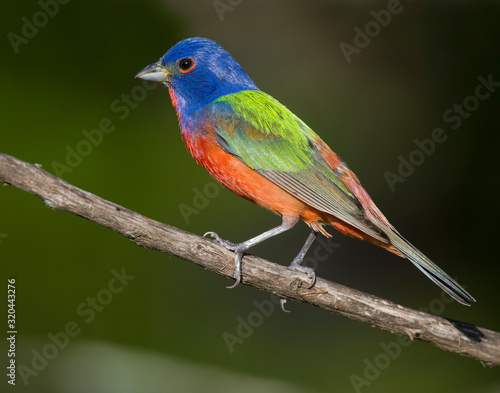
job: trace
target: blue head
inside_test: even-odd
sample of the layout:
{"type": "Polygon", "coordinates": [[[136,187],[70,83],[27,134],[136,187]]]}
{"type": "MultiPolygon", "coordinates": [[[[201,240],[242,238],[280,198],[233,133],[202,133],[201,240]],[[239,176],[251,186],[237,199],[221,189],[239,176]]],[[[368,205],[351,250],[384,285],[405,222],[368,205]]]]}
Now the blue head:
{"type": "Polygon", "coordinates": [[[143,79],[161,82],[168,86],[175,106],[179,114],[187,114],[221,96],[243,90],[257,90],[257,87],[231,55],[215,42],[205,38],[195,37],[182,40],[175,45],[158,61],[141,70],[136,76],[143,79]]]}

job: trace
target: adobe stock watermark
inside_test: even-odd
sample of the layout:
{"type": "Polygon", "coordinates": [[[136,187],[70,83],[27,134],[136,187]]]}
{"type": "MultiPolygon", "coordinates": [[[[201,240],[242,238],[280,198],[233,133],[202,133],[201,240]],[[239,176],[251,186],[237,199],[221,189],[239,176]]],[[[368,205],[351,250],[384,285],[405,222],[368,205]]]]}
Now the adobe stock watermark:
{"type": "Polygon", "coordinates": [[[30,378],[38,376],[49,364],[53,360],[58,357],[61,352],[68,347],[70,341],[82,333],[84,327],[94,321],[97,313],[102,312],[113,300],[115,296],[123,291],[135,277],[126,273],[123,267],[120,273],[114,269],[110,271],[112,276],[108,282],[107,286],[96,293],[95,297],[88,297],[76,306],[75,312],[78,319],[68,321],[60,331],[55,333],[49,332],[47,335],[47,341],[43,346],[30,350],[33,356],[29,365],[19,364],[17,368],[17,374],[26,386],[30,383],[30,378]]]}
{"type": "MultiPolygon", "coordinates": [[[[431,131],[430,136],[422,140],[416,139],[414,141],[416,148],[404,156],[400,154],[397,158],[398,162],[398,166],[396,171],[385,171],[383,175],[391,191],[394,192],[398,183],[402,183],[415,172],[416,168],[424,164],[428,157],[435,153],[438,145],[443,143],[448,139],[448,135],[443,128],[436,128],[431,131]]],[[[469,118],[473,112],[477,111],[481,102],[487,100],[496,90],[500,83],[493,80],[492,74],[489,74],[486,78],[481,75],[477,77],[478,83],[475,88],[474,93],[465,97],[460,104],[455,103],[449,108],[444,111],[442,117],[443,121],[448,124],[451,130],[457,130],[463,123],[463,121],[469,118]]]]}
{"type": "Polygon", "coordinates": [[[212,5],[214,8],[221,22],[225,21],[224,20],[224,14],[228,12],[233,12],[235,8],[243,2],[243,0],[213,0],[212,5]]]}
{"type": "Polygon", "coordinates": [[[40,0],[37,2],[39,9],[29,18],[24,15],[21,19],[22,25],[20,29],[20,34],[8,32],[7,37],[13,49],[15,54],[19,53],[21,44],[25,45],[38,35],[40,29],[41,29],[47,25],[51,19],[58,15],[60,9],[60,5],[68,4],[70,0],[40,0]]]}
{"type": "Polygon", "coordinates": [[[85,129],[82,130],[83,138],[74,146],[68,145],[65,147],[66,155],[63,163],[56,161],[51,162],[51,166],[56,176],[61,177],[66,173],[70,173],[83,162],[83,158],[88,156],[93,152],[94,148],[100,145],[104,141],[104,136],[113,132],[116,128],[117,120],[122,121],[128,118],[132,110],[138,107],[139,103],[145,100],[149,92],[161,85],[155,82],[143,80],[142,84],[134,86],[128,94],[124,93],[110,103],[110,111],[117,116],[117,118],[107,117],[101,118],[97,123],[96,127],[89,130],[85,129]]]}
{"type": "Polygon", "coordinates": [[[401,13],[404,8],[399,0],[388,0],[386,8],[378,11],[372,10],[370,12],[372,19],[366,23],[362,30],[359,26],[354,27],[355,34],[353,40],[353,45],[343,41],[339,45],[339,46],[348,64],[352,63],[352,55],[359,55],[372,41],[376,37],[391,23],[393,16],[401,13]]]}
{"type": "MultiPolygon", "coordinates": [[[[236,316],[236,327],[233,334],[227,331],[222,334],[222,338],[230,353],[234,353],[236,345],[242,344],[253,335],[254,331],[264,324],[265,319],[271,317],[276,310],[281,310],[281,298],[274,294],[270,294],[269,299],[265,299],[261,301],[254,300],[253,304],[256,310],[251,311],[246,317],[236,316]]],[[[335,243],[329,238],[318,237],[317,241],[318,243],[312,252],[311,256],[305,258],[303,265],[316,269],[318,263],[325,260],[334,253],[334,251],[340,247],[340,243],[335,243]]]]}
{"type": "Polygon", "coordinates": [[[201,190],[195,186],[192,190],[193,194],[191,204],[181,203],[178,206],[180,212],[186,224],[189,224],[191,221],[191,216],[195,215],[199,215],[210,203],[210,201],[219,195],[221,190],[224,186],[218,182],[214,181],[209,181],[203,186],[201,190]]]}
{"type": "MultiPolygon", "coordinates": [[[[364,366],[363,371],[358,374],[351,374],[349,379],[356,393],[360,393],[362,388],[370,386],[381,374],[383,370],[386,370],[402,353],[404,348],[409,346],[414,342],[409,336],[397,336],[394,340],[388,343],[380,343],[381,351],[372,358],[366,358],[363,360],[364,366]]],[[[455,301],[442,291],[440,297],[432,300],[427,307],[420,307],[419,310],[424,312],[433,314],[438,316],[443,314],[447,305],[455,301]]]]}

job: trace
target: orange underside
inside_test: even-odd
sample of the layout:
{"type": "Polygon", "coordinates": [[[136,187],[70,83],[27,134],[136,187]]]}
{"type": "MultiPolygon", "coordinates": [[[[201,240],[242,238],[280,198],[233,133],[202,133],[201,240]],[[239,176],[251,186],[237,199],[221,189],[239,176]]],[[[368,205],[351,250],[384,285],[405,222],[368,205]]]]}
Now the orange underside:
{"type": "Polygon", "coordinates": [[[200,136],[194,141],[185,141],[187,147],[197,162],[204,166],[212,176],[229,189],[238,195],[251,201],[266,209],[286,217],[298,217],[313,229],[322,233],[328,237],[332,236],[321,226],[329,224],[342,233],[360,239],[366,240],[376,245],[401,256],[398,250],[389,244],[377,240],[328,213],[316,209],[306,204],[251,169],[241,161],[221,148],[211,137],[200,136]]]}

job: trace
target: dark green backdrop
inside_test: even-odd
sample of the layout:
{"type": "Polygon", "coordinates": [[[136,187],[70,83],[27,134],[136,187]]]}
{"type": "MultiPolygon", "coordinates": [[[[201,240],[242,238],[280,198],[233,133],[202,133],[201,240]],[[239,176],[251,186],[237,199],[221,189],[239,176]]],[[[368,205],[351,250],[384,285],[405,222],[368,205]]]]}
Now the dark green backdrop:
{"type": "MultiPolygon", "coordinates": [[[[217,0],[213,1],[67,1],[65,5],[51,0],[36,2],[2,1],[0,14],[2,42],[0,151],[40,165],[75,185],[152,218],[200,234],[212,229],[234,241],[242,241],[279,223],[279,218],[216,186],[208,174],[185,151],[166,89],[145,90],[132,76],[182,38],[198,35],[217,40],[239,61],[260,88],[273,95],[309,124],[350,165],[385,215],[410,240],[469,290],[479,302],[470,308],[443,301],[439,290],[410,264],[378,248],[334,233],[334,254],[319,264],[318,275],[415,308],[426,308],[438,314],[500,331],[498,299],[497,198],[500,86],[477,89],[480,77],[500,82],[498,45],[500,8],[497,2],[374,2],[217,0]],[[415,140],[426,141],[437,127],[443,130],[441,142],[419,154],[415,140]],[[387,171],[402,177],[391,188],[386,179],[387,171]],[[357,43],[359,47],[346,58],[341,49],[357,43]],[[398,168],[402,159],[414,162],[415,169],[398,168]],[[109,126],[113,131],[100,136],[92,129],[109,126]],[[188,217],[181,212],[187,207],[197,211],[188,217]],[[367,30],[373,37],[358,33],[367,30]]],[[[0,272],[5,294],[7,277],[17,279],[17,362],[26,367],[17,376],[15,391],[46,392],[220,392],[233,391],[306,392],[500,392],[499,370],[485,368],[478,362],[417,342],[405,347],[392,335],[302,304],[289,303],[290,315],[274,309],[263,314],[255,304],[269,306],[269,294],[243,286],[227,291],[229,281],[184,261],[137,247],[122,236],[64,212],[50,210],[35,197],[13,187],[0,187],[0,272]],[[126,271],[126,286],[111,278],[126,271]],[[239,337],[230,349],[223,339],[239,337]]],[[[285,265],[291,260],[308,234],[302,223],[294,230],[253,249],[254,253],[285,265]]],[[[2,340],[1,365],[7,366],[6,340],[2,340]]],[[[2,377],[0,390],[7,391],[7,377],[2,377]]]]}

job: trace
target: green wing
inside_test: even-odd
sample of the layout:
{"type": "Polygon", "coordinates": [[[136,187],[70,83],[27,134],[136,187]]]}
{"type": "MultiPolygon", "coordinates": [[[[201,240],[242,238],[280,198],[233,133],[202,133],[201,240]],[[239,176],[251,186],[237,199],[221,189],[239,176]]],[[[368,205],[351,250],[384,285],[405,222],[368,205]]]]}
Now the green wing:
{"type": "Polygon", "coordinates": [[[387,238],[366,216],[363,206],[354,195],[338,177],[319,151],[316,141],[320,139],[309,127],[283,105],[267,94],[257,90],[246,90],[220,97],[212,102],[207,108],[211,124],[215,125],[216,136],[219,143],[227,152],[237,157],[248,166],[289,193],[316,209],[333,215],[375,238],[386,242],[387,238]]]}

